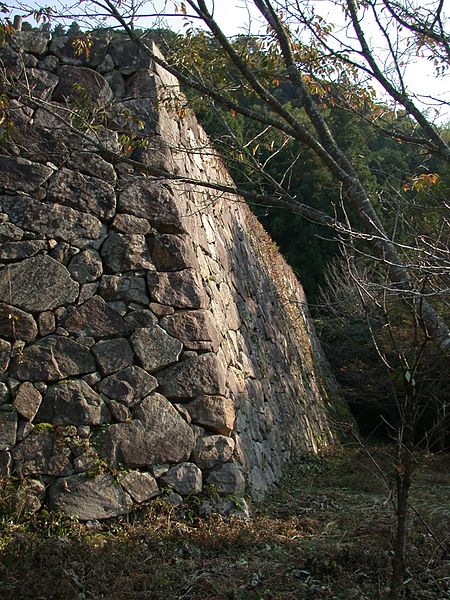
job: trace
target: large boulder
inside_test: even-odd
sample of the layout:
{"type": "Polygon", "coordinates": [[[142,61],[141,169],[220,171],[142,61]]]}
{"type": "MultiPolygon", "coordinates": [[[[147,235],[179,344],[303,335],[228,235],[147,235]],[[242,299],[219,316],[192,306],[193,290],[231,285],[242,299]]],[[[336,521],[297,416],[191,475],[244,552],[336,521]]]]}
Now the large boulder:
{"type": "Polygon", "coordinates": [[[60,263],[47,255],[40,255],[24,260],[19,263],[12,265],[0,272],[0,300],[6,302],[13,298],[15,305],[25,310],[36,312],[50,310],[65,304],[73,302],[77,297],[79,290],[79,285],[71,279],[70,274],[66,268],[60,263]]]}
{"type": "Polygon", "coordinates": [[[74,516],[83,521],[95,520],[115,517],[127,513],[132,507],[133,503],[131,498],[111,475],[105,473],[92,478],[82,474],[72,476],[57,480],[51,487],[49,491],[49,505],[52,510],[61,511],[68,516],[74,516]]]}

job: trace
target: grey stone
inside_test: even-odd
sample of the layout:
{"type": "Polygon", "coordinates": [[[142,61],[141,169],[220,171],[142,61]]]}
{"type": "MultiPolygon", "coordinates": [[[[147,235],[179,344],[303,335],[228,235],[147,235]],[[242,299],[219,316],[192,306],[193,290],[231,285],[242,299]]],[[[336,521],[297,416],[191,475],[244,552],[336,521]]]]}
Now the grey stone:
{"type": "Polygon", "coordinates": [[[0,243],[12,241],[20,241],[23,237],[23,231],[12,223],[6,222],[0,224],[0,243]]]}
{"type": "Polygon", "coordinates": [[[44,183],[53,173],[53,169],[37,163],[30,162],[29,160],[18,157],[11,158],[4,156],[0,156],[0,187],[13,192],[19,191],[27,193],[33,192],[42,187],[44,183]]]}
{"type": "Polygon", "coordinates": [[[48,44],[51,38],[51,34],[48,32],[32,30],[34,31],[16,31],[13,35],[13,44],[17,46],[26,52],[28,52],[39,55],[43,54],[46,52],[48,44]]]}
{"type": "Polygon", "coordinates": [[[158,383],[156,379],[138,366],[132,365],[108,377],[104,378],[98,387],[99,391],[110,398],[118,401],[129,406],[133,406],[156,389],[158,383]]]}
{"type": "Polygon", "coordinates": [[[135,329],[146,327],[151,328],[158,323],[158,320],[152,311],[145,309],[131,310],[125,317],[125,321],[135,329]]]}
{"type": "Polygon", "coordinates": [[[12,457],[10,452],[2,450],[0,450],[0,477],[10,477],[12,468],[12,457]]]}
{"type": "Polygon", "coordinates": [[[229,435],[233,429],[235,420],[235,408],[232,400],[221,396],[199,396],[192,402],[185,405],[187,410],[191,416],[193,422],[201,425],[208,430],[214,432],[224,435],[229,435]]]}
{"type": "Polygon", "coordinates": [[[53,38],[50,47],[50,52],[60,59],[62,63],[78,66],[84,65],[94,67],[101,64],[106,55],[108,43],[108,39],[101,37],[95,37],[91,39],[91,44],[89,48],[89,52],[83,51],[80,53],[76,43],[78,36],[59,36],[53,38]]]}
{"type": "Polygon", "coordinates": [[[40,255],[24,260],[17,264],[11,265],[0,273],[0,300],[7,301],[10,297],[14,298],[15,305],[26,310],[35,311],[42,311],[49,310],[74,301],[78,294],[79,287],[77,283],[72,280],[69,273],[65,267],[47,255],[40,255]],[[45,288],[45,294],[41,293],[45,288]]]}
{"type": "Polygon", "coordinates": [[[16,442],[17,424],[17,414],[14,412],[0,412],[0,450],[8,450],[14,446],[16,442]]]}
{"type": "Polygon", "coordinates": [[[139,69],[148,69],[151,64],[151,60],[147,53],[132,40],[120,39],[113,42],[110,47],[110,52],[115,64],[119,71],[125,75],[133,73],[139,69]]]}
{"type": "Polygon", "coordinates": [[[92,151],[77,151],[72,153],[68,161],[68,167],[74,170],[107,182],[112,185],[114,185],[117,177],[114,167],[100,156],[92,151]]]}
{"type": "Polygon", "coordinates": [[[52,312],[49,311],[39,314],[38,319],[38,323],[40,336],[44,337],[54,332],[56,328],[56,321],[55,316],[52,312]]]}
{"type": "Polygon", "coordinates": [[[18,514],[33,514],[40,510],[43,504],[45,497],[45,485],[40,481],[32,479],[28,479],[22,481],[15,495],[15,508],[18,514]]]}
{"type": "Polygon", "coordinates": [[[152,302],[148,304],[150,309],[157,317],[161,317],[169,315],[174,314],[175,310],[173,307],[164,305],[157,303],[152,302]]]}
{"type": "Polygon", "coordinates": [[[36,427],[32,434],[14,448],[12,452],[16,473],[20,478],[39,475],[47,475],[55,477],[62,477],[69,475],[73,472],[72,466],[70,462],[70,449],[58,441],[55,437],[52,431],[39,431],[36,427]]]}
{"type": "Polygon", "coordinates": [[[22,361],[16,365],[17,375],[20,380],[37,381],[51,381],[60,380],[77,375],[93,372],[97,369],[94,359],[86,347],[68,338],[52,335],[41,339],[25,349],[22,361]]]}
{"type": "Polygon", "coordinates": [[[181,208],[172,192],[166,188],[158,181],[153,180],[149,178],[135,178],[121,193],[118,198],[118,209],[121,212],[129,213],[135,216],[148,219],[151,225],[159,231],[169,233],[184,233],[189,225],[185,216],[187,212],[186,207],[181,208]]]}
{"type": "Polygon", "coordinates": [[[98,66],[96,70],[102,74],[104,74],[114,69],[115,65],[115,64],[110,54],[106,54],[106,55],[100,64],[98,66]]]}
{"type": "Polygon", "coordinates": [[[6,371],[9,365],[10,360],[12,352],[12,348],[10,343],[5,340],[0,339],[0,375],[6,371]]]}
{"type": "Polygon", "coordinates": [[[46,199],[61,204],[102,219],[107,219],[113,216],[115,211],[116,203],[114,188],[103,180],[83,174],[64,168],[62,168],[55,173],[50,180],[46,199]]]}
{"type": "Polygon", "coordinates": [[[191,454],[195,441],[192,431],[168,400],[159,394],[155,393],[145,398],[135,409],[135,419],[129,423],[122,423],[111,425],[105,433],[106,439],[101,450],[109,461],[137,467],[147,467],[157,463],[186,461],[191,454]]]}
{"type": "Polygon", "coordinates": [[[118,516],[127,513],[132,507],[133,502],[129,496],[110,474],[101,474],[93,478],[80,474],[55,481],[49,491],[49,505],[52,510],[61,511],[68,516],[75,516],[82,521],[99,520],[118,516]]]}
{"type": "Polygon", "coordinates": [[[142,503],[158,495],[159,491],[158,485],[154,477],[148,473],[136,471],[131,471],[119,477],[119,482],[128,494],[132,497],[135,502],[142,503]]]}
{"type": "Polygon", "coordinates": [[[87,249],[75,255],[70,261],[68,265],[68,269],[72,277],[77,281],[82,284],[95,281],[100,278],[103,272],[102,262],[98,253],[92,249],[87,249]]]}
{"type": "Polygon", "coordinates": [[[203,310],[196,310],[192,311],[183,311],[161,319],[160,324],[170,335],[175,336],[184,344],[185,348],[192,350],[206,350],[216,352],[220,345],[220,335],[213,317],[209,311],[203,310]]]}
{"type": "Polygon", "coordinates": [[[195,464],[188,462],[184,462],[169,469],[169,470],[160,480],[163,484],[172,487],[175,492],[183,496],[191,494],[199,494],[202,490],[202,474],[200,469],[195,464]]]}
{"type": "Polygon", "coordinates": [[[24,73],[22,73],[17,84],[16,92],[29,95],[34,101],[39,100],[43,100],[48,101],[53,91],[58,83],[58,77],[51,73],[34,68],[27,68],[24,73]]]}
{"type": "Polygon", "coordinates": [[[113,93],[107,81],[98,73],[88,68],[83,67],[63,66],[59,72],[59,82],[52,96],[53,100],[69,102],[84,102],[88,107],[96,108],[103,107],[113,99],[113,93]]]}
{"type": "Polygon", "coordinates": [[[131,235],[119,233],[111,231],[108,237],[105,241],[102,247],[101,251],[106,273],[117,273],[140,270],[154,270],[154,268],[146,242],[144,235],[131,235]]]}
{"type": "Polygon", "coordinates": [[[132,329],[115,310],[111,309],[103,299],[99,296],[94,296],[79,307],[68,317],[64,324],[65,328],[71,333],[98,338],[122,335],[127,335],[132,329]]]}
{"type": "Polygon", "coordinates": [[[44,57],[40,62],[39,60],[38,66],[40,69],[54,73],[56,73],[59,66],[59,62],[56,56],[49,55],[44,57]]]}
{"type": "Polygon", "coordinates": [[[0,196],[0,207],[6,212],[13,223],[22,228],[44,236],[53,237],[70,242],[82,238],[93,239],[103,236],[103,226],[97,218],[66,206],[62,206],[58,204],[46,204],[35,200],[27,196],[0,196]]]}
{"type": "Polygon", "coordinates": [[[99,286],[99,282],[92,283],[82,284],[80,288],[80,293],[78,299],[77,304],[81,305],[89,299],[93,297],[97,293],[99,286]]]}
{"type": "Polygon", "coordinates": [[[155,236],[151,239],[150,246],[151,255],[157,271],[176,271],[194,267],[197,263],[197,259],[194,247],[190,239],[187,235],[180,235],[160,234],[155,236]]]}
{"type": "Polygon", "coordinates": [[[34,429],[34,425],[32,423],[25,421],[23,421],[19,423],[17,431],[16,442],[19,443],[21,442],[29,436],[34,429]]]}
{"type": "Polygon", "coordinates": [[[26,241],[7,242],[2,244],[0,248],[0,260],[8,261],[19,260],[33,256],[47,248],[46,242],[42,240],[24,240],[26,241]]]}
{"type": "Polygon", "coordinates": [[[113,227],[122,233],[129,234],[134,234],[145,235],[149,233],[152,229],[147,219],[142,218],[138,217],[128,214],[121,213],[116,215],[113,221],[112,226],[113,227]]]}
{"type": "Polygon", "coordinates": [[[67,380],[49,387],[47,392],[44,397],[37,416],[37,420],[54,423],[56,425],[100,425],[110,421],[110,414],[106,405],[98,394],[83,380],[67,380]]]}
{"type": "Polygon", "coordinates": [[[207,476],[205,482],[206,484],[214,486],[216,492],[221,495],[244,494],[246,489],[245,478],[236,463],[225,463],[214,468],[207,476]]]}
{"type": "Polygon", "coordinates": [[[131,420],[131,414],[128,408],[123,404],[114,400],[110,400],[108,403],[108,408],[113,418],[117,422],[125,422],[131,420]]]}
{"type": "Polygon", "coordinates": [[[100,368],[101,373],[105,376],[125,368],[133,364],[134,360],[134,354],[128,341],[124,338],[115,338],[117,339],[105,340],[100,341],[92,347],[92,351],[100,368]]]}
{"type": "Polygon", "coordinates": [[[162,393],[171,399],[178,399],[193,398],[199,395],[223,395],[225,392],[225,369],[215,354],[211,353],[207,353],[186,360],[167,368],[158,374],[158,379],[162,393]]]}
{"type": "Polygon", "coordinates": [[[121,300],[127,303],[132,302],[136,302],[144,305],[148,305],[149,299],[146,286],[145,279],[139,276],[129,275],[124,275],[120,276],[114,275],[103,275],[100,282],[99,294],[107,300],[121,300]]]}
{"type": "Polygon", "coordinates": [[[90,448],[89,448],[77,456],[76,457],[73,462],[75,472],[79,473],[91,470],[94,470],[97,466],[100,460],[97,452],[90,448]]]}
{"type": "Polygon", "coordinates": [[[229,461],[233,454],[235,444],[233,439],[222,435],[213,435],[199,438],[197,441],[192,457],[193,462],[201,469],[210,469],[220,463],[225,463],[229,461]]]}
{"type": "Polygon", "coordinates": [[[94,386],[102,380],[102,376],[99,372],[95,372],[83,376],[82,378],[88,385],[93,386],[94,386]]]}
{"type": "Polygon", "coordinates": [[[9,391],[8,387],[5,383],[1,382],[0,383],[0,405],[7,403],[9,399],[9,391]]]}
{"type": "Polygon", "coordinates": [[[176,308],[189,309],[207,308],[208,304],[208,298],[205,292],[202,279],[198,272],[192,269],[186,269],[182,271],[155,273],[148,273],[147,280],[149,290],[152,300],[165,305],[170,305],[176,308]]]}
{"type": "Polygon", "coordinates": [[[131,341],[134,350],[140,361],[142,366],[146,371],[153,372],[176,362],[180,355],[183,347],[180,341],[170,336],[161,328],[157,325],[150,328],[145,328],[137,329],[131,337],[131,341]]]}
{"type": "Polygon", "coordinates": [[[121,98],[125,95],[125,82],[123,76],[116,70],[104,73],[103,75],[105,79],[108,83],[112,90],[116,99],[121,98]]]}
{"type": "Polygon", "coordinates": [[[26,382],[21,384],[18,390],[13,404],[18,413],[29,422],[32,422],[39,409],[42,399],[42,395],[30,382],[26,382]]]}

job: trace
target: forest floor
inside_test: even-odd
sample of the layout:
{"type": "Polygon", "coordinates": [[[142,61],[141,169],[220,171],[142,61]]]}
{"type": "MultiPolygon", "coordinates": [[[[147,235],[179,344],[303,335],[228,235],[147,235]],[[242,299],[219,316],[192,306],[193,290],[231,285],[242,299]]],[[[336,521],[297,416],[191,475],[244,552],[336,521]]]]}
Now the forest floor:
{"type": "MultiPolygon", "coordinates": [[[[391,558],[391,542],[395,518],[386,494],[373,472],[370,461],[360,449],[347,448],[322,457],[302,457],[289,467],[284,478],[262,505],[253,505],[251,519],[198,518],[193,500],[180,509],[159,500],[150,503],[133,516],[101,524],[97,530],[48,512],[32,518],[0,515],[0,599],[5,600],[77,600],[92,599],[125,600],[232,600],[306,599],[375,600],[387,596],[391,558]]],[[[405,598],[450,600],[450,456],[419,454],[411,500],[417,513],[411,516],[408,550],[408,575],[404,586],[405,598]]],[[[377,446],[373,450],[385,469],[391,465],[390,448],[377,446]]]]}

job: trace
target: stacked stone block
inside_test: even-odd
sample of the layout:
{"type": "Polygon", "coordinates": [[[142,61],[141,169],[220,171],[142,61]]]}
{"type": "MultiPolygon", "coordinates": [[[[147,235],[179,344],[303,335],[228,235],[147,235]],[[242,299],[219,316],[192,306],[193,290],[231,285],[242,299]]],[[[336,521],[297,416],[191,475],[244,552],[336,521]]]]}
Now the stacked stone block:
{"type": "Polygon", "coordinates": [[[98,38],[87,53],[78,56],[71,40],[37,32],[16,32],[0,50],[5,113],[0,158],[0,469],[3,477],[19,477],[35,511],[43,503],[84,520],[115,517],[169,488],[179,495],[199,494],[208,486],[220,495],[250,493],[258,497],[281,475],[282,466],[295,450],[314,451],[332,441],[324,375],[327,369],[317,344],[301,287],[241,198],[192,184],[197,179],[232,185],[227,172],[192,113],[187,109],[177,81],[130,41],[98,38]],[[163,169],[170,177],[155,177],[155,169],[163,169]]]}

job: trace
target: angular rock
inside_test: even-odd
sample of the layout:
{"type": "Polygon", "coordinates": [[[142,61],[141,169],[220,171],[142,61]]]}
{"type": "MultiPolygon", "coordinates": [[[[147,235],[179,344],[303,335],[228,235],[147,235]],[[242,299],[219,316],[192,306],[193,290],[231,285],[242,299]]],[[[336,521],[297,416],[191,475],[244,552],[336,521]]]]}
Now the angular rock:
{"type": "Polygon", "coordinates": [[[154,313],[150,310],[144,309],[130,311],[125,317],[125,321],[134,328],[136,329],[144,327],[148,327],[151,328],[157,324],[158,320],[154,313]]]}
{"type": "Polygon", "coordinates": [[[101,251],[106,273],[119,273],[128,271],[145,270],[154,270],[154,268],[146,242],[144,235],[131,235],[119,233],[111,231],[108,237],[105,241],[102,247],[101,251]]]}
{"type": "Polygon", "coordinates": [[[232,438],[221,435],[213,435],[199,438],[197,441],[196,446],[192,454],[192,460],[200,469],[210,469],[220,463],[225,463],[229,461],[233,454],[235,444],[232,438]]]}
{"type": "Polygon", "coordinates": [[[132,507],[133,503],[130,497],[112,476],[105,473],[92,478],[81,474],[57,480],[51,487],[49,491],[49,505],[51,510],[61,511],[68,516],[75,516],[82,521],[99,520],[118,516],[127,513],[132,507]]]}
{"type": "Polygon", "coordinates": [[[35,200],[27,196],[0,196],[0,206],[8,215],[11,222],[20,227],[38,234],[70,242],[82,238],[95,239],[101,237],[103,233],[103,227],[100,221],[96,218],[68,207],[57,204],[46,204],[35,200]]]}
{"type": "Polygon", "coordinates": [[[58,102],[83,102],[89,108],[96,109],[94,108],[103,107],[113,99],[113,93],[110,87],[102,75],[91,69],[82,67],[63,66],[59,72],[59,82],[53,93],[52,99],[58,102]]]}
{"type": "Polygon", "coordinates": [[[18,425],[16,441],[18,443],[22,441],[28,437],[34,429],[34,425],[32,423],[25,421],[23,421],[18,425]]]}
{"type": "Polygon", "coordinates": [[[105,376],[125,368],[133,364],[134,360],[134,354],[128,341],[124,338],[118,338],[110,340],[104,340],[100,341],[92,347],[92,351],[96,359],[102,373],[105,376]]]}
{"type": "Polygon", "coordinates": [[[172,192],[163,186],[159,181],[155,181],[149,178],[137,178],[126,187],[119,196],[118,201],[118,209],[122,212],[129,213],[135,216],[148,219],[151,225],[159,231],[169,233],[184,233],[189,226],[187,216],[187,208],[179,199],[177,200],[172,192]]]}
{"type": "Polygon", "coordinates": [[[49,167],[18,157],[11,158],[4,156],[0,156],[0,186],[10,191],[16,192],[21,191],[27,193],[33,192],[41,188],[45,181],[53,174],[53,170],[49,167]]]}
{"type": "Polygon", "coordinates": [[[115,64],[119,71],[125,75],[133,73],[139,69],[148,69],[150,66],[152,61],[146,52],[132,40],[120,39],[113,42],[110,47],[110,52],[115,64]]]}
{"type": "Polygon", "coordinates": [[[99,179],[114,185],[117,177],[113,166],[102,158],[97,154],[93,152],[73,152],[68,162],[68,166],[74,170],[99,179]]]}
{"type": "Polygon", "coordinates": [[[159,491],[158,485],[154,477],[148,473],[136,471],[131,471],[119,477],[119,482],[128,494],[132,497],[135,502],[141,503],[150,499],[158,495],[159,491]]]}
{"type": "Polygon", "coordinates": [[[70,457],[71,453],[69,448],[59,442],[51,431],[39,431],[35,428],[32,434],[14,448],[12,452],[16,473],[20,478],[38,475],[47,475],[57,477],[63,477],[69,475],[73,472],[72,466],[70,462],[70,457]]]}
{"type": "Polygon", "coordinates": [[[129,234],[133,234],[146,235],[151,231],[151,227],[147,219],[141,218],[128,214],[121,213],[116,215],[113,221],[112,226],[113,227],[122,233],[129,234]]]}
{"type": "Polygon", "coordinates": [[[110,86],[113,92],[116,99],[121,98],[125,95],[125,82],[123,76],[116,70],[104,73],[103,76],[110,86]]]}
{"type": "Polygon", "coordinates": [[[0,339],[0,375],[6,371],[9,365],[10,360],[11,356],[11,344],[5,340],[0,339]]]}
{"type": "Polygon", "coordinates": [[[216,324],[212,315],[209,311],[203,310],[194,310],[192,311],[183,311],[161,319],[160,324],[170,335],[175,336],[184,344],[185,348],[192,350],[206,350],[216,352],[220,345],[220,336],[216,324]]]}
{"type": "Polygon", "coordinates": [[[154,464],[169,462],[178,462],[187,460],[191,453],[195,443],[194,435],[192,431],[168,400],[159,394],[155,393],[145,398],[135,409],[135,415],[136,419],[129,423],[112,424],[105,433],[106,439],[102,447],[102,452],[109,461],[137,467],[148,467],[154,464]]]}
{"type": "Polygon", "coordinates": [[[17,414],[14,412],[0,412],[0,450],[8,450],[11,448],[13,448],[16,442],[17,424],[17,414]]]}
{"type": "Polygon", "coordinates": [[[199,396],[194,401],[187,404],[185,406],[193,421],[208,430],[214,432],[224,435],[229,435],[233,429],[235,420],[235,408],[232,400],[221,396],[199,396]]]}
{"type": "Polygon", "coordinates": [[[23,481],[22,481],[16,493],[15,499],[16,503],[16,510],[18,514],[34,514],[41,508],[45,498],[45,493],[46,491],[45,484],[40,481],[32,479],[28,479],[23,481]]]}
{"type": "Polygon", "coordinates": [[[122,335],[127,335],[133,330],[116,311],[110,308],[104,300],[99,296],[94,296],[74,311],[65,321],[64,326],[70,334],[71,333],[98,338],[122,335]]]}
{"type": "Polygon", "coordinates": [[[195,464],[188,462],[184,462],[173,467],[159,480],[164,484],[172,487],[175,492],[183,496],[191,494],[199,494],[202,490],[202,474],[200,469],[195,464]]]}
{"type": "Polygon", "coordinates": [[[9,266],[0,273],[0,300],[6,301],[12,297],[16,306],[31,311],[46,311],[74,301],[78,294],[79,285],[71,279],[70,275],[66,268],[58,262],[46,255],[40,255],[9,266]]]}
{"type": "Polygon", "coordinates": [[[47,248],[46,242],[42,240],[24,240],[26,241],[8,242],[4,243],[0,248],[0,260],[9,261],[15,260],[15,261],[31,257],[47,248]]]}
{"type": "Polygon", "coordinates": [[[140,361],[142,366],[146,371],[153,372],[176,362],[180,356],[183,346],[181,342],[173,337],[169,336],[164,330],[157,325],[150,328],[145,328],[137,329],[135,333],[131,336],[131,341],[134,350],[140,361]]]}
{"type": "Polygon", "coordinates": [[[5,383],[1,382],[0,383],[0,405],[2,405],[6,403],[8,403],[9,397],[9,391],[8,387],[5,383]]]}
{"type": "Polygon", "coordinates": [[[131,414],[129,409],[123,404],[113,400],[108,401],[108,408],[113,418],[117,422],[125,422],[131,420],[131,414]]]}
{"type": "Polygon", "coordinates": [[[194,267],[198,263],[194,247],[190,239],[187,235],[180,235],[160,234],[153,237],[150,244],[150,252],[157,271],[176,271],[194,267]]]}
{"type": "Polygon", "coordinates": [[[187,309],[207,308],[208,304],[208,297],[205,292],[202,279],[198,272],[192,269],[186,269],[181,271],[158,273],[148,273],[147,280],[150,294],[153,301],[163,304],[172,306],[176,308],[187,309]]]}
{"type": "Polygon", "coordinates": [[[18,390],[13,404],[18,413],[29,422],[33,421],[34,418],[37,413],[42,401],[42,395],[30,382],[26,382],[21,384],[18,390]]]}
{"type": "Polygon", "coordinates": [[[108,43],[108,39],[101,37],[95,37],[91,39],[92,44],[89,48],[89,52],[78,52],[76,42],[77,36],[59,36],[53,38],[50,47],[50,52],[60,59],[63,63],[77,66],[86,65],[93,67],[100,65],[104,59],[106,55],[108,43]]]}
{"type": "Polygon", "coordinates": [[[25,349],[22,360],[16,365],[17,376],[20,380],[37,381],[52,381],[65,379],[74,376],[96,371],[95,360],[86,347],[66,337],[51,335],[38,341],[25,349]]]}
{"type": "MultiPolygon", "coordinates": [[[[17,84],[17,92],[30,95],[30,90],[33,100],[45,100],[47,102],[58,83],[58,77],[51,73],[35,68],[27,68],[24,73],[22,73],[17,84]]],[[[31,61],[29,66],[33,66],[33,61],[31,61]]]]}
{"type": "Polygon", "coordinates": [[[38,318],[38,322],[40,337],[44,337],[54,332],[56,328],[56,321],[55,316],[52,312],[48,311],[40,314],[38,318]]]}
{"type": "Polygon", "coordinates": [[[0,224],[0,243],[12,241],[18,241],[22,239],[24,234],[22,230],[12,223],[4,222],[0,224]]]}
{"type": "Polygon", "coordinates": [[[118,401],[128,406],[133,406],[156,389],[159,384],[156,379],[138,366],[132,365],[108,377],[104,378],[98,386],[98,390],[110,398],[118,401]]]}
{"type": "Polygon", "coordinates": [[[110,414],[106,405],[98,394],[83,380],[68,380],[49,387],[45,395],[37,416],[37,420],[52,423],[56,425],[100,425],[110,421],[110,414]]]}
{"type": "Polygon", "coordinates": [[[214,486],[215,491],[220,495],[239,494],[244,494],[246,489],[245,478],[236,463],[226,463],[216,467],[210,472],[206,478],[205,483],[214,486]]]}
{"type": "Polygon", "coordinates": [[[127,275],[118,276],[116,275],[103,275],[100,282],[99,294],[106,300],[112,300],[116,301],[121,300],[126,303],[135,302],[145,305],[149,304],[149,299],[146,286],[145,279],[139,276],[127,275]]]}
{"type": "Polygon", "coordinates": [[[51,38],[51,33],[42,31],[32,30],[34,31],[16,31],[13,35],[13,44],[26,52],[39,55],[43,54],[46,52],[48,44],[51,38]]]}
{"type": "Polygon", "coordinates": [[[87,249],[75,255],[70,261],[68,265],[68,269],[72,277],[81,284],[84,284],[89,282],[93,282],[100,278],[103,272],[102,262],[98,253],[92,249],[87,249]]]}
{"type": "Polygon", "coordinates": [[[64,168],[56,172],[50,180],[46,199],[95,216],[101,219],[107,219],[113,216],[115,211],[116,203],[114,188],[110,185],[102,180],[64,168]]]}
{"type": "Polygon", "coordinates": [[[224,395],[225,391],[225,368],[214,353],[207,353],[190,358],[172,366],[158,373],[158,380],[160,384],[161,393],[172,399],[178,399],[193,398],[199,395],[224,395]]]}

